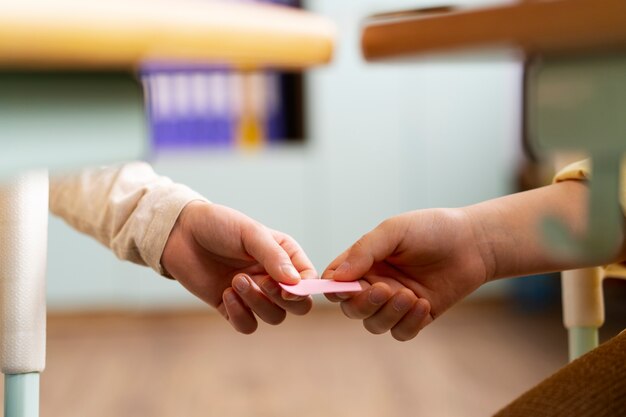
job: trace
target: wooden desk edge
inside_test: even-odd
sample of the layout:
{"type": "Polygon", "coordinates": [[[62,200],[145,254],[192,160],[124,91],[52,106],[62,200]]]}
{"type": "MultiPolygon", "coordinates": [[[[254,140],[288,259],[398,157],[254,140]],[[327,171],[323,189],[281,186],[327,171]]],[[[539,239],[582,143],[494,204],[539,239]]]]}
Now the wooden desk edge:
{"type": "Polygon", "coordinates": [[[361,43],[363,54],[367,60],[371,61],[403,57],[419,54],[460,49],[507,45],[516,48],[520,48],[529,53],[547,53],[596,52],[608,50],[626,50],[626,0],[559,0],[550,2],[538,1],[475,9],[458,10],[443,14],[387,19],[373,19],[364,22],[361,43]]]}
{"type": "Polygon", "coordinates": [[[27,69],[133,69],[143,61],[148,60],[206,63],[244,67],[306,68],[325,64],[331,60],[335,41],[335,27],[329,19],[306,11],[282,6],[262,4],[239,4],[186,0],[174,2],[170,0],[108,0],[104,2],[86,2],[78,0],[56,0],[52,2],[37,0],[25,0],[18,2],[0,0],[0,68],[27,69]]]}

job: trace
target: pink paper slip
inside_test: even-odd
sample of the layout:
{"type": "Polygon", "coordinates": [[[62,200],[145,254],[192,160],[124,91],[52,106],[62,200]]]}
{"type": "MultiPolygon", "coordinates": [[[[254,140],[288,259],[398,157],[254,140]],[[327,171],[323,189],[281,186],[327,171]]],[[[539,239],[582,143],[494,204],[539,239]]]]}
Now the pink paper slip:
{"type": "Polygon", "coordinates": [[[324,279],[307,279],[305,280],[301,280],[298,284],[290,285],[279,283],[282,288],[289,293],[301,296],[326,293],[351,292],[357,292],[363,289],[358,281],[346,282],[342,282],[324,279]]]}

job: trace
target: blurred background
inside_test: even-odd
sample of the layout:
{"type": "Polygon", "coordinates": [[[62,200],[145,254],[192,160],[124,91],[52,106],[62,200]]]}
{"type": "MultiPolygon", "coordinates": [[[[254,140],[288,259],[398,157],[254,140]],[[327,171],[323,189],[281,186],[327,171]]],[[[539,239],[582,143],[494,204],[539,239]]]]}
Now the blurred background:
{"type": "MultiPolygon", "coordinates": [[[[152,135],[148,158],[157,172],[192,187],[214,202],[234,207],[269,226],[294,235],[320,270],[346,247],[385,218],[412,209],[462,206],[513,192],[521,159],[521,67],[516,56],[499,56],[494,60],[442,60],[400,64],[368,64],[362,59],[359,46],[360,26],[363,17],[378,11],[413,6],[409,1],[384,2],[351,0],[339,2],[315,0],[304,4],[305,8],[334,19],[339,29],[337,50],[332,64],[303,74],[281,74],[274,72],[241,73],[225,68],[180,68],[165,63],[147,64],[141,72],[146,87],[152,135]]],[[[71,230],[59,219],[51,218],[48,297],[50,308],[84,308],[188,306],[195,301],[177,284],[156,278],[152,271],[116,260],[114,256],[94,241],[71,230]]],[[[502,292],[503,284],[496,283],[484,292],[502,292]]]]}
{"type": "MultiPolygon", "coordinates": [[[[338,307],[318,298],[313,312],[305,317],[290,317],[276,328],[263,325],[252,337],[236,334],[226,322],[173,281],[159,277],[151,270],[118,260],[97,242],[70,229],[61,219],[50,218],[48,288],[48,368],[42,378],[42,416],[333,416],[397,416],[401,415],[488,416],[567,362],[567,340],[561,322],[558,276],[523,278],[486,285],[409,343],[398,343],[389,336],[374,336],[341,315],[338,307]]],[[[423,59],[418,63],[366,64],[360,55],[360,25],[365,16],[386,10],[415,8],[416,2],[400,0],[313,0],[284,2],[331,17],[337,24],[339,42],[332,65],[301,74],[260,71],[241,73],[225,67],[179,67],[166,63],[146,63],[139,73],[146,89],[147,114],[152,130],[148,159],[158,173],[190,186],[214,202],[233,207],[271,227],[295,236],[320,271],[340,252],[383,219],[405,211],[433,207],[463,206],[549,182],[550,169],[532,166],[523,151],[522,102],[523,67],[519,57],[505,51],[487,59],[460,57],[423,59]]],[[[621,325],[608,293],[608,323],[603,333],[609,336],[621,325]]],[[[488,2],[475,0],[454,0],[454,5],[477,6],[488,2]]],[[[419,1],[421,7],[442,2],[419,1]]]]}

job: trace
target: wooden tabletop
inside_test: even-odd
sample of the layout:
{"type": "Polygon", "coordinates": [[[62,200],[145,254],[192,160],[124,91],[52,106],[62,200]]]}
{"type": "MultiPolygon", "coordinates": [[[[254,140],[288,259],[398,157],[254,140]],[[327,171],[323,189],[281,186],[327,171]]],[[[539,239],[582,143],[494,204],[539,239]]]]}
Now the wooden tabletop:
{"type": "Polygon", "coordinates": [[[482,8],[466,9],[432,9],[384,14],[372,17],[365,22],[362,37],[362,50],[367,60],[376,60],[404,57],[419,54],[457,49],[508,46],[519,48],[531,53],[554,53],[593,52],[608,50],[626,50],[626,0],[528,0],[524,2],[482,8]]]}
{"type": "Polygon", "coordinates": [[[201,0],[0,0],[0,68],[35,69],[59,68],[66,69],[118,69],[133,68],[147,60],[195,62],[212,62],[246,67],[265,66],[302,68],[326,63],[331,59],[334,42],[334,25],[325,18],[293,8],[255,3],[231,3],[201,0]]]}

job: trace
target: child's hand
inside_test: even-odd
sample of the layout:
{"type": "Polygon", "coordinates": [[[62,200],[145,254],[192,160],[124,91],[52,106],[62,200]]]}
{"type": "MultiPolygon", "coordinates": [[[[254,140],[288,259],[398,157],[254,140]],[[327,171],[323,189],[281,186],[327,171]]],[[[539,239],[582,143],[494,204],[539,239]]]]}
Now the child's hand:
{"type": "Polygon", "coordinates": [[[312,264],[295,240],[285,234],[271,230],[239,212],[223,206],[197,201],[187,205],[181,213],[170,235],[162,255],[161,263],[168,273],[192,293],[218,310],[238,332],[251,333],[258,327],[254,312],[262,320],[271,324],[280,324],[288,312],[300,315],[308,313],[312,306],[311,297],[290,297],[282,292],[277,282],[293,284],[301,279],[309,279],[317,276],[312,264]]]}
{"type": "Polygon", "coordinates": [[[331,263],[323,274],[323,278],[347,281],[363,279],[372,286],[355,294],[335,294],[326,296],[332,301],[341,301],[342,310],[347,317],[361,320],[368,331],[378,335],[389,330],[395,339],[403,341],[413,338],[425,326],[451,306],[483,284],[489,275],[485,260],[485,248],[480,246],[476,240],[469,217],[460,209],[438,209],[410,212],[388,219],[364,236],[331,263]]]}
{"type": "MultiPolygon", "coordinates": [[[[563,219],[574,234],[582,234],[586,228],[588,188],[582,181],[563,181],[552,185],[483,202],[459,209],[439,209],[415,211],[388,219],[361,239],[331,263],[322,277],[345,281],[364,278],[374,286],[353,296],[344,294],[343,311],[349,317],[363,319],[365,327],[373,333],[382,333],[389,330],[396,339],[405,340],[413,338],[418,331],[447,309],[488,280],[587,267],[594,264],[580,257],[558,257],[546,246],[537,227],[547,214],[563,219]],[[393,308],[393,302],[408,295],[405,290],[400,291],[400,284],[412,290],[416,299],[409,310],[393,308]]],[[[615,253],[607,254],[606,263],[621,262],[626,259],[626,232],[624,232],[615,253]]],[[[328,297],[334,301],[342,301],[337,295],[328,297]]],[[[404,303],[396,302],[396,308],[404,303]]]]}

